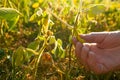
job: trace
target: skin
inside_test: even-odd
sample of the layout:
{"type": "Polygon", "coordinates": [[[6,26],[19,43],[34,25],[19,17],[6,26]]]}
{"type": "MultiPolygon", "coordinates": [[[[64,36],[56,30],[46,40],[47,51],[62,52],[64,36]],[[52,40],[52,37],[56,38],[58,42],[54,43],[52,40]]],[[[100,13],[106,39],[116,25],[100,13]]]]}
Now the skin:
{"type": "Polygon", "coordinates": [[[75,38],[73,38],[73,42],[75,46],[75,52],[76,56],[85,67],[85,68],[94,72],[97,74],[101,74],[120,69],[120,32],[118,31],[114,31],[112,32],[95,32],[88,34],[84,34],[80,35],[81,38],[85,40],[86,43],[81,43],[75,38]]]}

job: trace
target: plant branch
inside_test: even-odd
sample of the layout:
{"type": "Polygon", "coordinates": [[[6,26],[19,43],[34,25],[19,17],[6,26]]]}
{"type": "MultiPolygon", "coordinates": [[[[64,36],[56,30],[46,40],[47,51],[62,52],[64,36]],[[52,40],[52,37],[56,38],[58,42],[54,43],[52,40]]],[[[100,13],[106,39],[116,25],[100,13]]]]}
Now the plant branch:
{"type": "Polygon", "coordinates": [[[37,73],[38,67],[40,60],[41,57],[43,52],[46,47],[47,39],[49,38],[45,39],[43,45],[39,51],[38,50],[39,55],[35,66],[35,71],[34,80],[36,80],[37,73]]]}
{"type": "Polygon", "coordinates": [[[50,14],[62,23],[67,26],[68,29],[72,30],[73,28],[73,26],[72,26],[66,22],[64,21],[55,14],[53,12],[49,11],[50,14]]]}

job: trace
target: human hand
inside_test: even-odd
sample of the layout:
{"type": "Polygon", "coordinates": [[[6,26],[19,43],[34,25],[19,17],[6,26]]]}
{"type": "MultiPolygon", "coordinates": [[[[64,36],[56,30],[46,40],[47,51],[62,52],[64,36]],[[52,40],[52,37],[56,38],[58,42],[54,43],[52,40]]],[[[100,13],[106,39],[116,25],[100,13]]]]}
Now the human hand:
{"type": "Polygon", "coordinates": [[[97,43],[97,47],[101,48],[105,48],[105,49],[109,48],[113,48],[119,46],[120,46],[120,31],[115,31],[111,32],[93,32],[89,34],[81,35],[79,36],[82,38],[87,42],[92,43],[97,43]]]}
{"type": "Polygon", "coordinates": [[[95,32],[97,33],[93,33],[84,35],[80,35],[82,39],[83,38],[86,42],[90,42],[88,43],[84,43],[82,44],[79,42],[74,38],[73,37],[73,42],[75,46],[75,50],[76,56],[86,68],[91,70],[98,74],[104,73],[115,70],[120,69],[120,32],[95,32]]]}

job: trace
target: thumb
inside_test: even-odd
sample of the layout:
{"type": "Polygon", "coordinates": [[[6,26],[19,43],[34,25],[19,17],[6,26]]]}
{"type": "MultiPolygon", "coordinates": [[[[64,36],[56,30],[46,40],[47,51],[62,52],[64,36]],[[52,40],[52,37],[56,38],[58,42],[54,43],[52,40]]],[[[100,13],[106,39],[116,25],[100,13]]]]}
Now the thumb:
{"type": "Polygon", "coordinates": [[[103,42],[106,37],[108,34],[108,32],[91,32],[93,33],[86,34],[82,34],[79,36],[87,42],[92,43],[99,43],[103,42]]]}

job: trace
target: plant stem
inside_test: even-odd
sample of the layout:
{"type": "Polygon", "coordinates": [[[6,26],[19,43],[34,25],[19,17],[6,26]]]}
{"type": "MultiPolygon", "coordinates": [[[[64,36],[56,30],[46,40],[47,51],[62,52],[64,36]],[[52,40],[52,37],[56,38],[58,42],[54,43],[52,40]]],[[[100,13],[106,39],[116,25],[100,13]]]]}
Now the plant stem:
{"type": "Polygon", "coordinates": [[[84,43],[84,40],[80,38],[79,34],[77,30],[77,26],[79,18],[80,18],[80,28],[82,26],[81,23],[82,18],[81,20],[82,14],[82,0],[80,0],[80,5],[78,11],[78,12],[75,19],[74,26],[72,34],[72,36],[76,36],[77,40],[82,43],[84,43]]]}
{"type": "Polygon", "coordinates": [[[73,26],[72,26],[66,22],[64,21],[55,14],[50,11],[49,11],[53,17],[54,17],[66,26],[67,26],[68,29],[72,30],[73,28],[73,26]]]}
{"type": "Polygon", "coordinates": [[[71,43],[69,47],[69,71],[71,67],[71,55],[72,43],[71,43]]]}
{"type": "Polygon", "coordinates": [[[41,48],[38,52],[39,52],[39,54],[38,58],[36,62],[35,69],[34,80],[36,80],[37,73],[38,67],[40,60],[41,57],[43,52],[46,47],[46,45],[47,39],[45,39],[43,44],[41,48]]]}
{"type": "Polygon", "coordinates": [[[12,80],[15,80],[15,71],[16,73],[15,68],[15,59],[13,55],[12,60],[12,80]]]}

